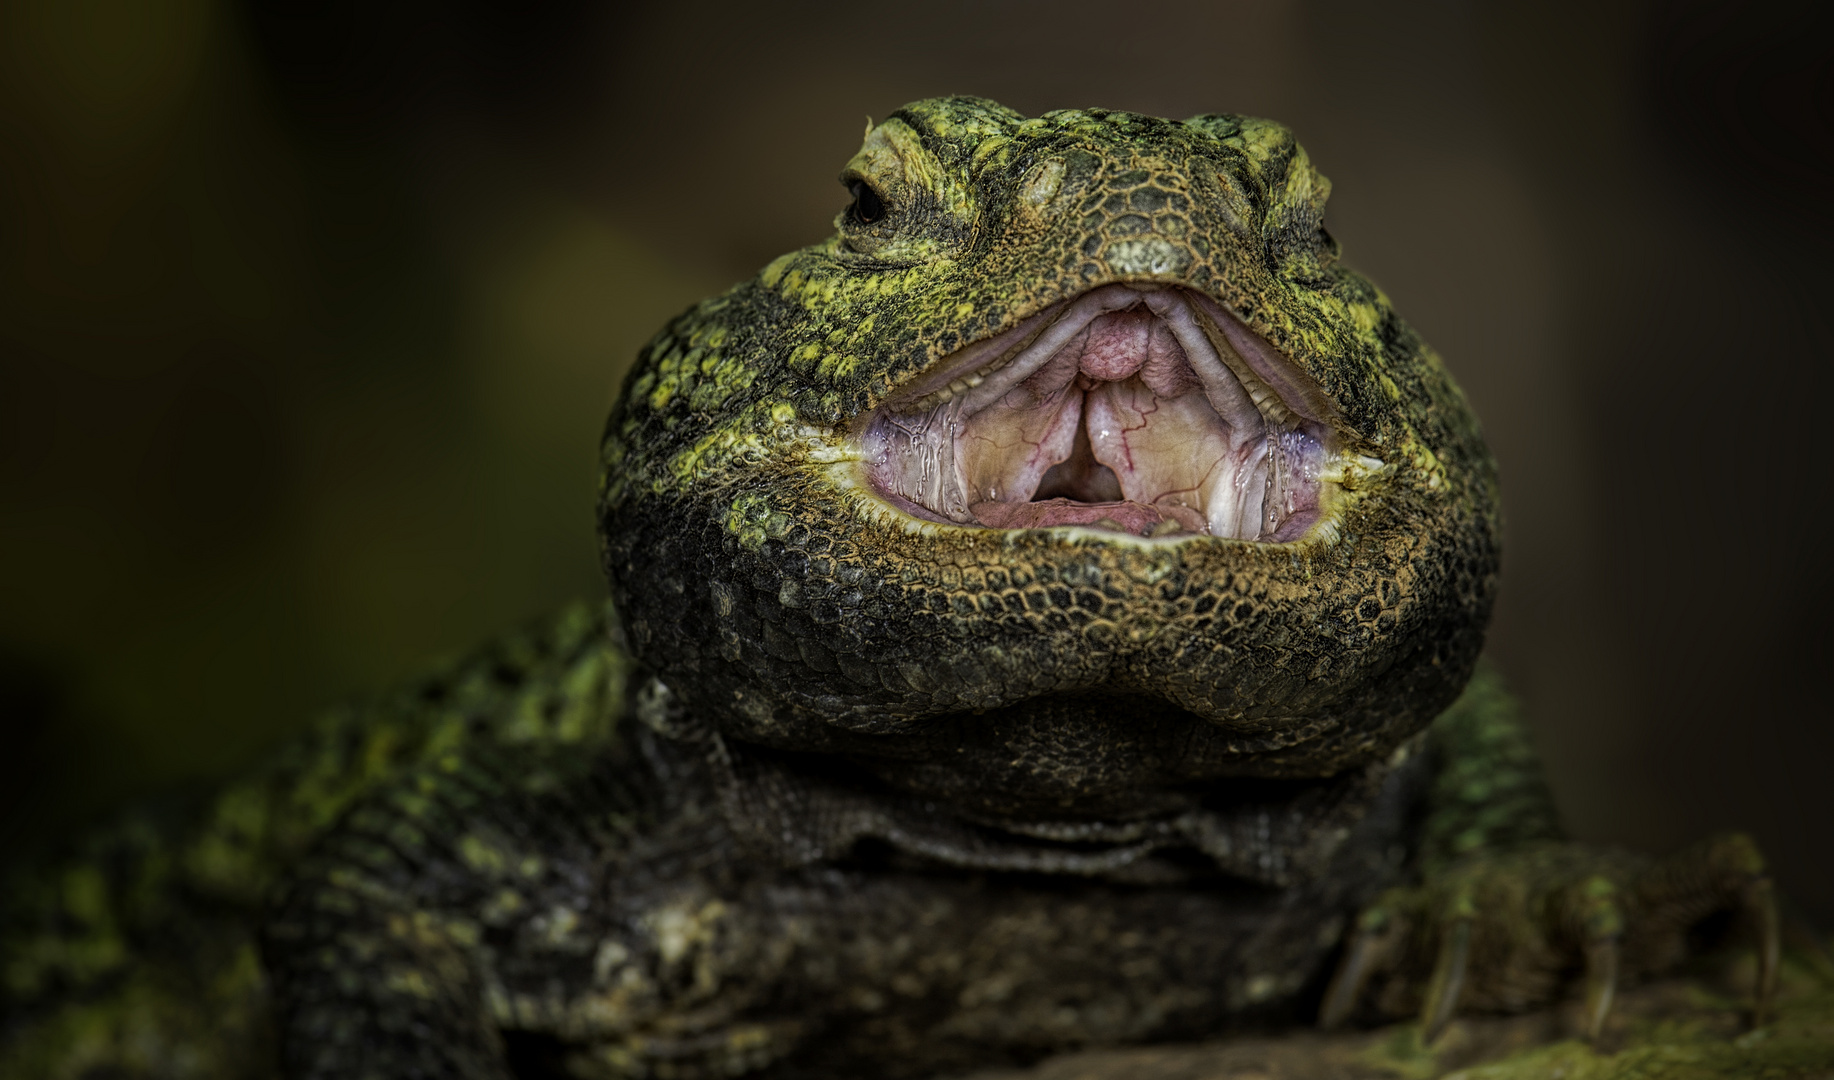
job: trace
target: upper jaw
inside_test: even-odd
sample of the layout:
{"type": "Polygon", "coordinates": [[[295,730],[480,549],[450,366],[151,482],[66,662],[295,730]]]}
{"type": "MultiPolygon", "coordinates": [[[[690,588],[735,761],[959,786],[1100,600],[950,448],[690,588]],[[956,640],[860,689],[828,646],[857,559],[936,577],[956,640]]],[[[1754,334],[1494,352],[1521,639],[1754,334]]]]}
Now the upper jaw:
{"type": "Polygon", "coordinates": [[[1343,468],[1334,407],[1318,385],[1214,301],[1188,289],[1150,284],[1109,284],[1060,302],[994,337],[970,344],[907,383],[854,426],[871,486],[886,501],[910,516],[973,528],[1085,527],[1155,539],[1182,540],[1206,536],[1275,543],[1303,538],[1329,519],[1343,468]]]}

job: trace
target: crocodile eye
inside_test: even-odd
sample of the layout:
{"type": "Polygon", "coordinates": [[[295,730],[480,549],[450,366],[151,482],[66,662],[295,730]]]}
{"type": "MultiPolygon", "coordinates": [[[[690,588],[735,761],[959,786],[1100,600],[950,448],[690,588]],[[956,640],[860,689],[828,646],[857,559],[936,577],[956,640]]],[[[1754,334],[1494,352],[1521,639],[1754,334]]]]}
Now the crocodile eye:
{"type": "Polygon", "coordinates": [[[848,185],[854,200],[851,208],[855,220],[862,224],[870,225],[882,219],[886,212],[882,198],[876,190],[864,180],[854,179],[848,185]]]}

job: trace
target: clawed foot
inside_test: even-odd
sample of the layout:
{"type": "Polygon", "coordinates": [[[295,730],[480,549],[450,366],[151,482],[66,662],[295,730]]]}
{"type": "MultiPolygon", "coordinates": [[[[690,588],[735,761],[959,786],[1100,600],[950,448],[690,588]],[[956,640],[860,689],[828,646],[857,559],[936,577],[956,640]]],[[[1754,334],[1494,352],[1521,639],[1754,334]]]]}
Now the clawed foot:
{"type": "Polygon", "coordinates": [[[1548,842],[1501,854],[1475,855],[1416,887],[1391,890],[1361,915],[1324,999],[1319,1023],[1327,1029],[1341,1025],[1366,1004],[1391,1017],[1418,1011],[1425,1041],[1432,1042],[1459,1012],[1518,1012],[1553,1001],[1569,977],[1584,972],[1586,1035],[1595,1041],[1604,1028],[1619,984],[1667,969],[1686,954],[1688,930],[1718,912],[1739,912],[1755,927],[1759,943],[1754,1025],[1764,1023],[1777,983],[1780,931],[1776,900],[1759,851],[1747,835],[1721,834],[1660,860],[1573,843],[1548,842]]]}

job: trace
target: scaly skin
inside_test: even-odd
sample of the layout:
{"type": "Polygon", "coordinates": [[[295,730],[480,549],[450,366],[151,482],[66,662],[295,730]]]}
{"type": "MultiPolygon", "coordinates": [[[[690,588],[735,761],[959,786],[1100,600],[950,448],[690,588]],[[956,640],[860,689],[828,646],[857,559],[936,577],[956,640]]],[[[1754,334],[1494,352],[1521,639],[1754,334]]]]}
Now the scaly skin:
{"type": "Polygon", "coordinates": [[[401,693],[361,708],[340,710],[201,806],[140,809],[84,838],[71,854],[46,866],[12,873],[5,884],[0,960],[0,1077],[243,1077],[278,1076],[269,980],[259,957],[256,936],[265,903],[278,881],[350,807],[420,770],[537,746],[586,757],[603,750],[621,713],[627,664],[607,630],[606,612],[577,604],[532,633],[515,633],[401,693]]]}
{"type": "Polygon", "coordinates": [[[1179,123],[1091,110],[1028,120],[985,100],[916,103],[871,131],[846,174],[884,196],[884,218],[848,211],[834,236],[674,320],[644,353],[606,430],[601,511],[604,559],[630,650],[585,611],[502,645],[393,703],[333,721],[186,822],[127,824],[64,864],[20,878],[4,944],[7,1012],[0,1072],[36,1075],[383,1077],[917,1075],[1035,1059],[1067,1047],[1189,1038],[1291,1021],[1423,1014],[1433,1029],[1461,1008],[1512,1011],[1550,1002],[1582,965],[1634,979],[1674,960],[1692,923],[1728,906],[1767,911],[1762,865],[1747,840],[1726,837],[1662,863],[1563,842],[1513,707],[1487,674],[1468,689],[1497,581],[1495,471],[1473,418],[1442,365],[1368,281],[1340,266],[1321,217],[1328,185],[1278,124],[1220,115],[1179,123]],[[864,416],[936,362],[1060,302],[1113,281],[1207,294],[1307,376],[1297,393],[1342,465],[1322,523],[1285,544],[1185,535],[1150,540],[1094,529],[987,530],[916,519],[871,490],[858,439],[864,416]]]}

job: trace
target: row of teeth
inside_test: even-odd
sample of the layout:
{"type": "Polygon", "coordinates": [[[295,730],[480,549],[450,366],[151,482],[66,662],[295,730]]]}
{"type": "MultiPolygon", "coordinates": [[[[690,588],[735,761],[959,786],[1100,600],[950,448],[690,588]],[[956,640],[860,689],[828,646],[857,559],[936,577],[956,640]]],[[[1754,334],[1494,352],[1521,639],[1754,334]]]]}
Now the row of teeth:
{"type": "Polygon", "coordinates": [[[980,386],[988,377],[1015,362],[1039,336],[1056,324],[1056,319],[1049,323],[1043,324],[1001,353],[994,359],[968,375],[954,379],[945,387],[916,400],[909,407],[910,412],[924,412],[947,403],[956,397],[980,386]]]}
{"type": "Polygon", "coordinates": [[[1294,426],[1292,413],[1279,396],[1240,356],[1212,320],[1208,313],[1193,304],[1192,310],[1198,324],[1222,361],[1236,377],[1265,421],[1285,427],[1294,426]]]}

